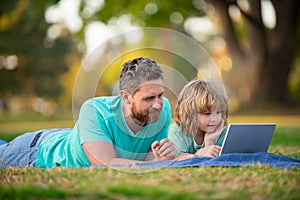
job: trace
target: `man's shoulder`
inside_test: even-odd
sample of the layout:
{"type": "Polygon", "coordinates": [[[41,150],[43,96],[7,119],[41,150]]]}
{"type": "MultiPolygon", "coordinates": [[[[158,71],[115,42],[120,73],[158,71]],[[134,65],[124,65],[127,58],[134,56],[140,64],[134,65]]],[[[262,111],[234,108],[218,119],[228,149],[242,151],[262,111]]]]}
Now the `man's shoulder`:
{"type": "Polygon", "coordinates": [[[121,96],[102,96],[98,97],[94,97],[89,99],[84,102],[84,104],[90,104],[98,106],[101,105],[106,105],[110,106],[113,105],[118,102],[121,101],[121,96]]]}
{"type": "Polygon", "coordinates": [[[100,96],[102,97],[97,97],[91,98],[84,102],[82,109],[87,110],[85,109],[92,110],[90,109],[99,111],[97,112],[102,112],[107,113],[105,112],[112,113],[112,111],[118,111],[120,107],[122,98],[120,97],[122,96],[100,96]]]}
{"type": "Polygon", "coordinates": [[[113,101],[121,99],[121,96],[119,95],[115,96],[102,96],[94,97],[90,99],[89,100],[97,102],[113,102],[113,101]]]}
{"type": "Polygon", "coordinates": [[[163,98],[163,105],[164,109],[167,109],[171,111],[171,106],[169,101],[168,98],[164,97],[163,98]]]}

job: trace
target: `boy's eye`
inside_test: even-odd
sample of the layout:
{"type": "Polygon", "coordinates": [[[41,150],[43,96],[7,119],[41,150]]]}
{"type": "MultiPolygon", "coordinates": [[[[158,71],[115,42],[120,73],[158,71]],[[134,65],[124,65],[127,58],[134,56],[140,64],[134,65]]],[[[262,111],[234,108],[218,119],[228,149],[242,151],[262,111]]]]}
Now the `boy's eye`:
{"type": "Polygon", "coordinates": [[[205,115],[210,115],[212,113],[210,112],[205,112],[201,114],[205,115]]]}

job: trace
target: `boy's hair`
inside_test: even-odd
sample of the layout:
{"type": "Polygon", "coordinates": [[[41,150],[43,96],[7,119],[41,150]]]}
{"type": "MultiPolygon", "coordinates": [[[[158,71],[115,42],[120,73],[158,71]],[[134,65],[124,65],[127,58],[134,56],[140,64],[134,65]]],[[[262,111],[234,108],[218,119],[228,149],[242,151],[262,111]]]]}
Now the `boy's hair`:
{"type": "Polygon", "coordinates": [[[220,110],[222,113],[222,118],[225,119],[225,124],[227,124],[229,102],[223,85],[217,82],[213,81],[194,80],[189,83],[183,88],[178,97],[178,101],[175,110],[175,121],[180,127],[181,131],[187,135],[195,136],[197,134],[198,130],[199,121],[198,116],[203,113],[210,112],[214,110],[220,110]]]}
{"type": "Polygon", "coordinates": [[[163,72],[159,64],[155,61],[148,58],[139,57],[132,60],[130,60],[123,64],[123,67],[120,76],[120,80],[119,89],[127,91],[129,94],[133,94],[138,90],[140,86],[143,82],[148,81],[160,79],[164,79],[162,74],[163,72]]]}

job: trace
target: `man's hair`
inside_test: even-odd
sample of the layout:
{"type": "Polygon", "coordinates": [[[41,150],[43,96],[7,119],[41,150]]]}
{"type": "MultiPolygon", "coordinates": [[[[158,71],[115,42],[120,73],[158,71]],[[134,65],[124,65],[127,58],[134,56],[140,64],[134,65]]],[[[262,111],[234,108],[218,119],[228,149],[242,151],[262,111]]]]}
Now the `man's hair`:
{"type": "Polygon", "coordinates": [[[148,58],[139,57],[132,60],[130,60],[123,64],[123,67],[120,76],[120,80],[119,89],[127,91],[129,94],[133,94],[138,90],[140,86],[143,82],[148,81],[160,79],[164,79],[162,74],[163,72],[159,64],[155,61],[148,58]]]}
{"type": "Polygon", "coordinates": [[[187,135],[194,136],[198,133],[199,119],[199,115],[207,112],[211,112],[217,110],[221,111],[222,117],[225,121],[225,124],[227,124],[229,102],[226,93],[224,86],[220,83],[213,81],[194,80],[189,83],[183,88],[178,97],[178,100],[175,109],[175,121],[180,127],[181,131],[187,135]]]}

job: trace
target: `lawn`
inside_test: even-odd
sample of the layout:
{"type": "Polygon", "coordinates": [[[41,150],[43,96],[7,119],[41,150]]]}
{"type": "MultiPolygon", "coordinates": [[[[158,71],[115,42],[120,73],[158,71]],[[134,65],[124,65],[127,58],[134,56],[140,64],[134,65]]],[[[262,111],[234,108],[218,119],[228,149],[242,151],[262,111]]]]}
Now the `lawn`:
{"type": "Polygon", "coordinates": [[[91,168],[73,169],[65,169],[57,168],[49,170],[20,168],[22,169],[10,169],[0,170],[1,177],[0,196],[1,199],[40,199],[44,198],[53,199],[59,198],[70,199],[145,199],[300,199],[299,184],[300,178],[298,169],[280,169],[256,165],[257,166],[233,167],[201,167],[168,169],[170,168],[161,169],[146,173],[127,173],[108,168],[100,169],[91,168]]]}
{"type": "MultiPolygon", "coordinates": [[[[241,167],[199,167],[155,169],[144,173],[130,173],[110,168],[96,168],[66,169],[59,168],[49,169],[16,168],[0,169],[0,199],[115,199],[300,199],[300,169],[284,169],[259,165],[249,165],[241,167]]],[[[274,121],[280,125],[276,129],[268,152],[277,154],[300,158],[300,123],[296,122],[280,121],[274,121]]],[[[15,125],[15,129],[3,123],[6,127],[5,131],[2,131],[0,122],[0,139],[10,139],[22,132],[19,126],[15,125]]],[[[62,124],[52,122],[53,128],[62,124]]],[[[237,118],[231,121],[242,122],[241,118],[237,118]]],[[[265,120],[259,120],[259,122],[265,122],[265,120]]]]}

